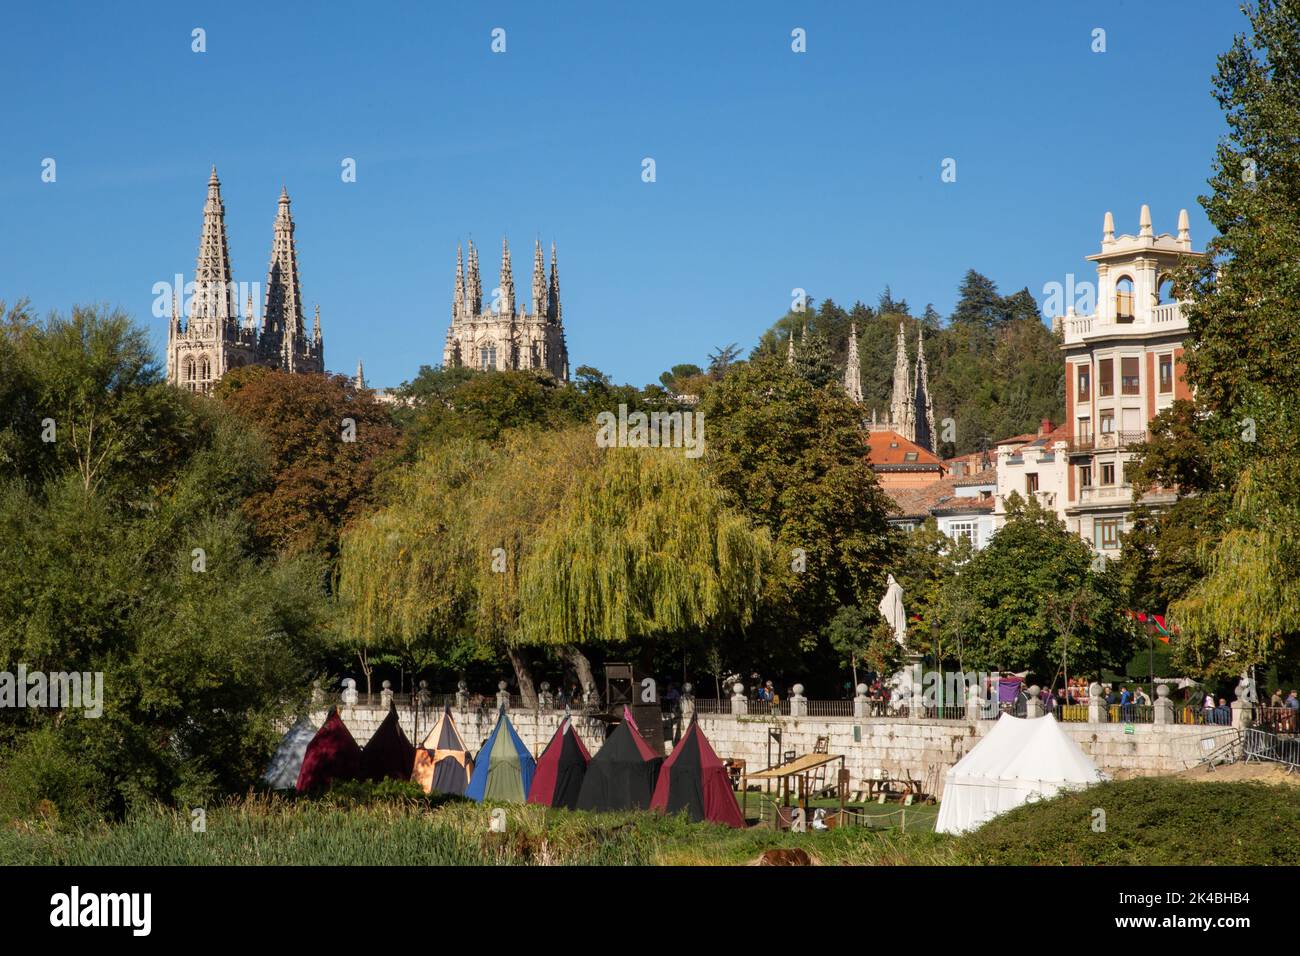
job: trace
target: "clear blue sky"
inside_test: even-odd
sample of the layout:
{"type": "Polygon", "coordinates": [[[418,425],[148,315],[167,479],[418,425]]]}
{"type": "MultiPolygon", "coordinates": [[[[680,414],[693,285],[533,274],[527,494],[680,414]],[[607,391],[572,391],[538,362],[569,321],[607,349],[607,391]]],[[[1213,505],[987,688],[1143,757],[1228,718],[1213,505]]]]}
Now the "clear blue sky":
{"type": "Polygon", "coordinates": [[[472,234],[483,250],[485,288],[496,285],[501,235],[511,238],[519,295],[527,296],[533,237],[557,240],[570,359],[639,386],[675,362],[703,362],[711,348],[735,341],[747,349],[788,307],[793,286],[844,303],[873,302],[886,282],[918,310],[931,301],[946,317],[967,267],[987,273],[1007,292],[1092,274],[1083,257],[1097,250],[1104,210],[1113,209],[1118,232],[1135,232],[1140,203],[1151,204],[1156,232],[1175,231],[1178,208],[1188,206],[1198,249],[1210,230],[1197,204],[1223,120],[1209,92],[1215,58],[1247,24],[1230,0],[969,3],[951,2],[410,4],[26,4],[7,7],[0,64],[0,299],[28,296],[40,311],[94,301],[121,306],[149,326],[161,358],[166,320],[151,317],[152,284],[193,273],[209,164],[220,169],[235,278],[264,284],[279,186],[286,183],[294,202],[302,286],[308,309],[320,302],[329,368],[350,373],[361,356],[372,384],[394,385],[440,360],[453,286],[456,242],[472,234]],[[792,28],[807,29],[807,53],[790,51],[792,28]],[[207,53],[190,52],[193,27],[207,30],[207,53]],[[43,158],[57,159],[57,183],[41,183],[43,158]],[[357,160],[357,183],[341,182],[342,158],[357,160]],[[957,159],[957,182],[940,182],[943,158],[957,159]],[[506,29],[506,53],[490,52],[492,28],[506,29]],[[641,160],[655,158],[658,182],[642,183],[641,160]],[[1090,52],[1094,27],[1106,29],[1106,53],[1090,52]]]}

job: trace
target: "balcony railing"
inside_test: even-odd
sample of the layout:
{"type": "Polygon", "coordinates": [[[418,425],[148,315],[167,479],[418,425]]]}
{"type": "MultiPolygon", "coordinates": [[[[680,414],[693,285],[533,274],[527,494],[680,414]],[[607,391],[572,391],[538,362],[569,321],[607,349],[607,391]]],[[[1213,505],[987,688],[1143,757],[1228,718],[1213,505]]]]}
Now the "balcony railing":
{"type": "Polygon", "coordinates": [[[1081,504],[1104,502],[1127,501],[1131,499],[1133,494],[1132,486],[1127,484],[1115,485],[1089,486],[1081,488],[1079,500],[1081,504]]]}
{"type": "Polygon", "coordinates": [[[1074,452],[1085,452],[1123,449],[1129,446],[1147,441],[1147,433],[1144,429],[1133,431],[1113,431],[1096,434],[1090,432],[1079,435],[1069,442],[1069,451],[1074,452]]]}
{"type": "Polygon", "coordinates": [[[1181,306],[1178,302],[1155,305],[1144,313],[1144,321],[1138,324],[1138,309],[1130,297],[1124,297],[1124,301],[1117,299],[1117,313],[1113,322],[1105,322],[1092,315],[1077,316],[1069,315],[1063,317],[1062,323],[1065,341],[1077,342],[1084,338],[1102,334],[1117,327],[1125,331],[1132,331],[1135,323],[1142,327],[1161,327],[1184,322],[1181,306]]]}

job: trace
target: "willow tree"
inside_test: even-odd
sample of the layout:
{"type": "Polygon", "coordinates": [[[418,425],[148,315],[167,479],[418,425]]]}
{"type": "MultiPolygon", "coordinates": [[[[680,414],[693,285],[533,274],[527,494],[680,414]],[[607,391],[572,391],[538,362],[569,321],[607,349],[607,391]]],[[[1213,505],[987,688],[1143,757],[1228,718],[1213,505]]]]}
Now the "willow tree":
{"type": "Polygon", "coordinates": [[[579,479],[559,510],[544,527],[522,572],[520,623],[524,640],[545,644],[623,643],[744,627],[751,621],[774,557],[769,534],[731,508],[703,468],[676,449],[623,449],[608,449],[599,468],[579,479]]]}
{"type": "Polygon", "coordinates": [[[475,481],[493,453],[485,443],[465,440],[441,446],[394,476],[387,505],[350,526],[342,536],[336,583],[344,641],[355,649],[369,689],[372,656],[380,649],[395,648],[416,665],[435,657],[446,659],[457,656],[474,600],[473,563],[475,556],[471,541],[466,503],[475,481]]]}
{"type": "MultiPolygon", "coordinates": [[[[601,452],[595,443],[593,427],[583,426],[557,431],[520,430],[507,433],[494,453],[485,461],[463,504],[467,509],[467,546],[474,553],[469,565],[474,587],[474,630],[479,639],[503,651],[510,661],[525,702],[536,700],[532,675],[520,647],[524,640],[521,624],[521,574],[540,538],[540,531],[559,508],[576,481],[598,468],[601,452]]],[[[574,641],[557,649],[573,666],[584,686],[593,679],[589,661],[574,641]]]]}

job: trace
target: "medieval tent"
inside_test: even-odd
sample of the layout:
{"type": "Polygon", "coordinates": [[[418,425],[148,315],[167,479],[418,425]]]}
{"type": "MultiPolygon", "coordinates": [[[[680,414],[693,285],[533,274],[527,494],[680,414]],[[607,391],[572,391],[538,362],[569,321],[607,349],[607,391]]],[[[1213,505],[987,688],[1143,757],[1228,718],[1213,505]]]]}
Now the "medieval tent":
{"type": "Polygon", "coordinates": [[[688,729],[660,770],[650,807],[672,814],[685,810],[692,822],[709,821],[743,829],[744,822],[725,768],[698,726],[698,721],[693,719],[688,729]]]}
{"type": "Polygon", "coordinates": [[[607,811],[648,808],[663,759],[662,755],[657,755],[641,736],[629,710],[625,706],[622,721],[606,741],[588,765],[578,797],[576,810],[607,811]]]}
{"type": "Polygon", "coordinates": [[[296,785],[297,792],[302,793],[327,789],[333,782],[357,780],[360,776],[361,750],[335,708],[315,735],[306,749],[296,785]]]}
{"type": "Polygon", "coordinates": [[[575,809],[585,773],[591,757],[581,739],[573,728],[571,718],[566,716],[537,761],[527,802],[569,809],[575,809]]]}
{"type": "Polygon", "coordinates": [[[449,705],[425,738],[424,742],[415,754],[412,778],[422,786],[427,793],[436,792],[463,795],[468,785],[474,764],[456,727],[449,705]]]}
{"type": "Polygon", "coordinates": [[[391,704],[388,714],[362,750],[361,761],[361,771],[363,779],[377,782],[384,779],[409,780],[415,757],[415,749],[401,728],[396,707],[391,704]]]}
{"type": "Polygon", "coordinates": [[[537,765],[502,708],[495,728],[475,758],[473,772],[465,796],[480,802],[487,800],[518,803],[525,802],[537,765]]]}
{"type": "Polygon", "coordinates": [[[271,759],[263,778],[269,787],[274,790],[286,790],[295,788],[307,748],[317,731],[316,726],[304,715],[293,726],[282,739],[271,759]]]}
{"type": "Polygon", "coordinates": [[[1063,790],[1079,789],[1105,779],[1094,763],[1053,717],[1023,719],[1004,713],[985,737],[948,771],[936,825],[936,832],[959,833],[974,829],[1001,813],[1027,802],[1048,798],[1063,790]]]}

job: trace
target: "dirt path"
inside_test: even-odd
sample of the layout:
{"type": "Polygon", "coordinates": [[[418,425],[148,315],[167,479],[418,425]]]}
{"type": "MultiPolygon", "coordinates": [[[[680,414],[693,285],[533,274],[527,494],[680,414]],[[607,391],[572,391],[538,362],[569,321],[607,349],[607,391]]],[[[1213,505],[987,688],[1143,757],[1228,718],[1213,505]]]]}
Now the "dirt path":
{"type": "Polygon", "coordinates": [[[1300,786],[1300,773],[1287,773],[1284,767],[1275,763],[1239,761],[1211,768],[1198,766],[1176,774],[1178,778],[1194,781],[1219,782],[1256,781],[1272,784],[1280,784],[1292,786],[1300,786]]]}

